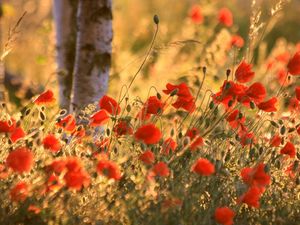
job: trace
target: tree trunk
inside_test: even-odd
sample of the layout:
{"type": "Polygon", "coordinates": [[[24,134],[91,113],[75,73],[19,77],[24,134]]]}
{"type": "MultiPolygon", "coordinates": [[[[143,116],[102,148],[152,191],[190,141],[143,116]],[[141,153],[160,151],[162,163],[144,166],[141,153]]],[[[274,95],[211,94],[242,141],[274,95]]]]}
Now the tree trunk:
{"type": "Polygon", "coordinates": [[[80,112],[78,111],[89,104],[97,101],[106,93],[108,84],[110,64],[111,64],[111,45],[113,33],[112,30],[112,0],[79,0],[77,16],[77,29],[76,56],[74,70],[73,87],[71,111],[80,112]]]}
{"type": "Polygon", "coordinates": [[[57,55],[58,73],[59,93],[59,101],[60,107],[65,109],[69,109],[70,103],[72,85],[73,73],[75,57],[76,35],[76,17],[78,4],[78,0],[53,0],[53,13],[56,26],[56,37],[57,55]]]}
{"type": "Polygon", "coordinates": [[[3,51],[2,42],[2,18],[3,14],[2,7],[2,0],[0,0],[0,102],[6,102],[6,96],[4,82],[4,62],[2,58],[3,51]]]}

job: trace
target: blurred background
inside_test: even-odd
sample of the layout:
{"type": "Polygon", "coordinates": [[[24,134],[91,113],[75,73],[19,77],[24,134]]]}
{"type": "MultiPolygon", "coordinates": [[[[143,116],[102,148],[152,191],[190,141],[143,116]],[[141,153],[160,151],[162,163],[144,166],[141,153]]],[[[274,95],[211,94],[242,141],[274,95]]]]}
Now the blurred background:
{"type": "MultiPolygon", "coordinates": [[[[190,21],[189,12],[192,6],[196,4],[201,6],[204,14],[210,16],[204,23],[214,23],[214,16],[219,8],[228,7],[233,13],[235,26],[231,28],[231,32],[246,37],[249,29],[249,19],[251,12],[251,0],[232,0],[228,1],[216,0],[141,0],[113,0],[114,19],[113,64],[111,79],[110,92],[115,95],[120,89],[120,82],[126,85],[143,60],[144,55],[151,41],[155,28],[152,18],[155,13],[160,17],[160,28],[156,42],[154,52],[141,74],[143,84],[153,85],[161,89],[169,79],[174,79],[189,73],[193,67],[197,65],[197,57],[192,60],[181,55],[180,59],[176,58],[174,51],[178,52],[178,48],[188,44],[188,40],[200,41],[192,43],[192,51],[197,51],[197,45],[201,45],[203,37],[210,34],[206,31],[195,32],[195,25],[190,21]],[[162,77],[165,81],[161,82],[162,77]]],[[[56,84],[55,69],[55,42],[54,25],[52,17],[52,0],[3,0],[4,17],[2,26],[3,40],[6,40],[8,31],[26,10],[27,14],[23,20],[12,52],[8,56],[6,63],[7,71],[24,79],[23,83],[32,86],[43,87],[47,85],[55,88],[56,84]]],[[[268,50],[272,49],[278,37],[284,37],[287,42],[297,43],[300,39],[300,0],[292,0],[283,9],[278,20],[272,31],[268,33],[265,40],[268,50]]],[[[268,12],[274,1],[270,0],[257,1],[261,6],[262,17],[268,17],[268,12]]],[[[138,93],[141,90],[137,84],[135,89],[138,93]]]]}

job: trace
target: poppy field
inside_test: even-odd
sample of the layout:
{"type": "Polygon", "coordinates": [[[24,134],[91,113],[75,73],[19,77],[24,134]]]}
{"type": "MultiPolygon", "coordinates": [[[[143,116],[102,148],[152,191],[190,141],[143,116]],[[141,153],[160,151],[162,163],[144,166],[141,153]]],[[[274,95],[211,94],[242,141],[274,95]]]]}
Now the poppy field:
{"type": "MultiPolygon", "coordinates": [[[[123,86],[118,85],[96,102],[89,105],[77,114],[59,107],[55,89],[48,86],[40,93],[29,100],[20,108],[13,107],[11,103],[2,103],[0,111],[0,193],[0,224],[70,225],[75,224],[99,225],[106,224],[117,225],[121,224],[182,225],[198,224],[209,225],[283,224],[296,225],[300,222],[300,44],[279,40],[269,52],[263,54],[262,41],[269,22],[260,23],[259,13],[254,11],[250,26],[249,37],[242,37],[234,27],[234,16],[228,7],[217,7],[214,11],[204,10],[202,5],[195,4],[187,12],[186,19],[194,39],[201,40],[201,49],[197,52],[191,47],[181,46],[161,57],[153,56],[159,32],[161,20],[156,14],[151,22],[154,27],[153,38],[143,62],[123,86]],[[180,76],[159,74],[151,84],[151,77],[158,74],[161,67],[168,67],[168,55],[178,71],[186,64],[193,68],[180,76]],[[209,37],[200,38],[205,31],[209,37]],[[144,77],[148,71],[150,78],[144,77]]],[[[284,8],[284,1],[278,1],[270,11],[270,18],[274,17],[284,8]]],[[[118,82],[112,80],[112,86],[118,82]]]]}

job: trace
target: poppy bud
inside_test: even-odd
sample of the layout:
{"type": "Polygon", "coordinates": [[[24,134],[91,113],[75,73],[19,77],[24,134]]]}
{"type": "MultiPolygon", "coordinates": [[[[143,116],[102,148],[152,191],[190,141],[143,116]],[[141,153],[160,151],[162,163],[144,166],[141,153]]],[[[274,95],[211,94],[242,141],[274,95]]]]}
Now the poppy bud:
{"type": "Polygon", "coordinates": [[[159,100],[161,99],[161,94],[157,92],[157,94],[156,95],[159,100]]]}
{"type": "Polygon", "coordinates": [[[158,15],[154,15],[153,20],[156,25],[160,24],[159,23],[159,19],[158,15]]]}
{"type": "Polygon", "coordinates": [[[214,102],[212,100],[209,105],[209,107],[211,110],[214,106],[214,102]]]}
{"type": "Polygon", "coordinates": [[[272,121],[270,121],[271,125],[277,128],[279,128],[279,126],[276,122],[272,121]]]}
{"type": "Polygon", "coordinates": [[[254,102],[250,101],[250,107],[251,109],[255,109],[255,105],[254,102]]]}
{"type": "Polygon", "coordinates": [[[282,126],[280,130],[280,134],[283,135],[284,135],[286,131],[286,127],[284,126],[282,126]]]}
{"type": "Polygon", "coordinates": [[[170,94],[171,97],[177,94],[179,90],[178,88],[175,88],[170,94]]]}
{"type": "Polygon", "coordinates": [[[206,66],[203,66],[202,69],[203,73],[206,74],[206,70],[207,70],[206,66]]]}
{"type": "Polygon", "coordinates": [[[232,70],[228,69],[226,71],[226,76],[229,77],[231,72],[231,71],[232,70]]]}

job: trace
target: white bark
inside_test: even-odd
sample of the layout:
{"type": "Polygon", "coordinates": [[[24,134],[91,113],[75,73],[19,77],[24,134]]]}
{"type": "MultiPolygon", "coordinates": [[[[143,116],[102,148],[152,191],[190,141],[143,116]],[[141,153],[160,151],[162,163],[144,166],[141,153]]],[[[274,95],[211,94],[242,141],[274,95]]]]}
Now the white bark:
{"type": "Polygon", "coordinates": [[[59,99],[60,107],[65,109],[69,109],[70,103],[70,99],[72,84],[72,79],[74,64],[75,56],[76,34],[76,16],[78,4],[78,0],[53,0],[53,12],[56,30],[57,61],[58,71],[59,95],[59,99]]]}
{"type": "Polygon", "coordinates": [[[110,64],[111,64],[111,45],[113,33],[112,30],[112,0],[79,0],[77,16],[77,28],[76,57],[75,61],[71,110],[77,112],[89,104],[97,101],[106,93],[108,84],[110,64]]]}

